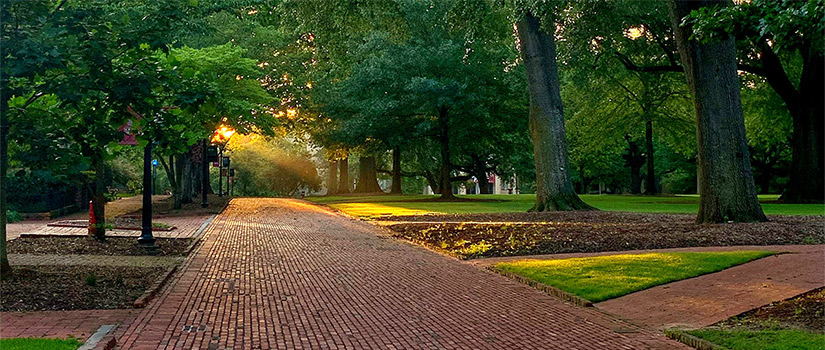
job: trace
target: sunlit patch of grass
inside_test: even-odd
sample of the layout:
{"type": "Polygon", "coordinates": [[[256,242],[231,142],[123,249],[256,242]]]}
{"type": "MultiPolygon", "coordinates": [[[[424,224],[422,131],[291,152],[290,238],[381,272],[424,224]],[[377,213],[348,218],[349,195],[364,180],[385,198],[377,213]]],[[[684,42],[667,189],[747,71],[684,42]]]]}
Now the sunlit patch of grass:
{"type": "Polygon", "coordinates": [[[351,215],[359,217],[372,217],[385,216],[408,215],[421,215],[425,214],[438,213],[438,212],[400,207],[384,205],[376,203],[341,203],[339,204],[331,204],[330,206],[351,215]]]}
{"type": "Polygon", "coordinates": [[[715,344],[733,350],[775,350],[806,349],[821,349],[825,348],[825,334],[799,330],[781,329],[783,330],[763,330],[759,331],[741,330],[729,330],[704,329],[700,330],[687,331],[690,334],[702,338],[715,344]]]}
{"type": "Polygon", "coordinates": [[[517,274],[544,284],[552,286],[592,301],[597,302],[617,297],[658,285],[714,272],[753,260],[774,254],[766,251],[733,251],[729,252],[689,252],[629,254],[550,260],[523,260],[496,264],[498,269],[517,274]]]}
{"type": "Polygon", "coordinates": [[[32,350],[36,349],[41,350],[73,350],[78,348],[81,344],[78,339],[73,338],[63,339],[35,338],[11,338],[7,339],[0,339],[0,349],[7,350],[32,350]]]}

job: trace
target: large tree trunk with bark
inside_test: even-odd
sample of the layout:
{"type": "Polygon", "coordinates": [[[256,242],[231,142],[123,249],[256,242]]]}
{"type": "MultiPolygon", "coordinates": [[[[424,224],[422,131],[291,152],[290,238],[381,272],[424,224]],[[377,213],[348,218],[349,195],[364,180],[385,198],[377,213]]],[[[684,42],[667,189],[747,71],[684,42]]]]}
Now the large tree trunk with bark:
{"type": "Polygon", "coordinates": [[[402,185],[401,154],[401,150],[400,146],[393,146],[392,155],[392,181],[390,194],[402,194],[402,185]]]}
{"type": "Polygon", "coordinates": [[[541,28],[540,21],[528,12],[523,19],[516,24],[521,46],[521,51],[527,74],[530,104],[529,123],[531,136],[533,143],[536,168],[536,202],[531,211],[583,210],[595,209],[582,201],[575,192],[569,174],[568,153],[556,58],[556,50],[553,38],[541,28]]]}
{"type": "Polygon", "coordinates": [[[346,194],[350,193],[351,187],[349,179],[349,173],[348,156],[338,161],[339,167],[339,180],[337,192],[342,194],[346,194]]]}
{"type": "Polygon", "coordinates": [[[329,171],[327,183],[327,195],[335,194],[337,190],[338,180],[338,165],[337,161],[333,160],[329,160],[329,171]]]}
{"type": "Polygon", "coordinates": [[[451,199],[455,198],[452,192],[451,173],[450,175],[452,169],[451,160],[449,136],[449,112],[447,108],[443,106],[439,109],[438,124],[439,130],[438,137],[441,157],[440,174],[440,179],[439,192],[441,196],[440,199],[451,199]]]}
{"type": "Polygon", "coordinates": [[[92,207],[94,212],[93,215],[95,221],[95,225],[92,230],[93,235],[96,240],[101,241],[105,240],[106,225],[105,212],[106,197],[105,172],[105,163],[102,154],[104,150],[96,150],[96,154],[92,158],[91,164],[95,174],[92,197],[93,204],[92,207]]]}
{"type": "Polygon", "coordinates": [[[658,193],[657,183],[655,175],[654,153],[652,120],[648,120],[646,123],[645,133],[646,161],[646,165],[647,169],[646,178],[645,194],[649,195],[653,195],[658,193]]]}
{"type": "Polygon", "coordinates": [[[803,55],[804,63],[796,101],[785,101],[796,104],[796,106],[788,106],[793,119],[793,130],[791,143],[792,151],[792,160],[790,176],[788,186],[782,198],[785,202],[808,203],[822,203],[825,199],[825,139],[825,107],[821,101],[825,93],[825,68],[825,57],[815,49],[809,48],[803,48],[812,52],[803,55]]]}
{"type": "Polygon", "coordinates": [[[376,158],[373,156],[361,156],[359,160],[359,174],[358,183],[354,192],[357,193],[377,193],[382,191],[377,181],[377,173],[376,158]]]}
{"type": "Polygon", "coordinates": [[[630,190],[631,194],[637,194],[641,193],[641,169],[645,161],[645,157],[641,155],[641,151],[637,143],[631,139],[629,135],[626,135],[625,138],[628,143],[628,153],[622,156],[624,157],[626,165],[630,168],[630,190]]]}
{"type": "Polygon", "coordinates": [[[198,161],[202,153],[199,144],[191,147],[188,153],[181,155],[183,162],[182,170],[183,174],[181,180],[181,190],[182,196],[181,200],[184,204],[193,202],[199,193],[195,193],[199,187],[198,179],[200,176],[200,164],[198,161]]]}
{"type": "Polygon", "coordinates": [[[693,96],[697,119],[697,138],[700,191],[700,204],[697,222],[703,223],[767,221],[758,200],[750,163],[745,132],[735,54],[734,38],[723,39],[710,43],[701,43],[690,38],[693,29],[689,26],[681,26],[682,19],[692,11],[703,7],[717,5],[726,6],[730,1],[710,0],[699,1],[685,0],[670,0],[670,15],[688,85],[693,96]]]}

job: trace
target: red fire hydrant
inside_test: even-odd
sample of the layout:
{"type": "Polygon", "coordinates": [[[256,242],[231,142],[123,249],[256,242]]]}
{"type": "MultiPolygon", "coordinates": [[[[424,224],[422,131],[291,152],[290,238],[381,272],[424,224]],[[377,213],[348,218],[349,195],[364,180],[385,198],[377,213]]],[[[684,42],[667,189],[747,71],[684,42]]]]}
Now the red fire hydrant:
{"type": "Polygon", "coordinates": [[[93,205],[93,201],[89,201],[89,216],[90,214],[89,221],[89,225],[88,229],[89,231],[89,235],[94,235],[95,231],[95,226],[96,222],[95,218],[93,205]]]}

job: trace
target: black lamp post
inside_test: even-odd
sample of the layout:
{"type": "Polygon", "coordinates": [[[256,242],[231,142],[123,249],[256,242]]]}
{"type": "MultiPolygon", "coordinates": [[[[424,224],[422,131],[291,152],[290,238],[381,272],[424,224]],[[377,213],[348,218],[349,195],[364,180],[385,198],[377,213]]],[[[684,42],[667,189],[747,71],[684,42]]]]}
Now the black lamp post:
{"type": "Polygon", "coordinates": [[[156,252],[155,239],[152,233],[152,183],[152,142],[148,142],[144,150],[144,157],[143,161],[144,165],[143,174],[143,190],[142,199],[143,201],[141,219],[142,217],[142,224],[141,235],[137,240],[139,245],[152,253],[156,252]]]}

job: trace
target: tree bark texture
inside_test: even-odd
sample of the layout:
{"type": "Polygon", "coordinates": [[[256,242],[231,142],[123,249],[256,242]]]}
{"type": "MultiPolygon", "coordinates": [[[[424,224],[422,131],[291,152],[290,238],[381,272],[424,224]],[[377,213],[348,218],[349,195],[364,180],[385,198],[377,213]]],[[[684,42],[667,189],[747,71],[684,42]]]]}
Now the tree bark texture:
{"type": "Polygon", "coordinates": [[[105,196],[106,192],[105,177],[105,164],[102,154],[104,150],[97,150],[97,154],[92,157],[93,158],[91,162],[95,173],[95,180],[93,186],[93,192],[92,196],[95,225],[93,229],[94,238],[99,241],[104,241],[106,229],[105,208],[106,200],[105,196]]]}
{"type": "Polygon", "coordinates": [[[653,133],[652,120],[646,121],[645,135],[646,171],[647,169],[646,178],[645,194],[650,195],[658,194],[658,188],[655,173],[654,153],[655,153],[653,142],[653,133]]]}
{"type": "Polygon", "coordinates": [[[402,194],[402,184],[401,155],[401,150],[400,146],[393,146],[392,155],[392,175],[391,194],[402,194]]]}
{"type": "MultiPolygon", "coordinates": [[[[825,68],[825,59],[821,52],[803,55],[805,61],[796,100],[793,107],[789,106],[793,120],[793,130],[791,143],[792,151],[792,161],[789,182],[783,198],[786,202],[809,203],[822,203],[825,199],[825,143],[825,108],[822,99],[825,94],[825,68]]],[[[809,50],[816,52],[814,48],[809,50]]]]}
{"type": "Polygon", "coordinates": [[[348,156],[338,161],[339,169],[339,174],[338,193],[346,194],[350,193],[351,187],[349,179],[349,173],[348,156]]]}
{"type": "Polygon", "coordinates": [[[359,174],[358,183],[354,192],[359,193],[375,193],[382,192],[377,180],[377,171],[376,158],[373,156],[361,156],[359,160],[359,174]]]}
{"type": "Polygon", "coordinates": [[[552,37],[541,28],[539,20],[528,12],[523,19],[516,24],[527,76],[530,102],[529,124],[531,137],[533,142],[536,168],[536,204],[530,211],[592,210],[593,208],[582,201],[575,192],[569,174],[568,153],[556,58],[556,48],[552,37]]]}
{"type": "Polygon", "coordinates": [[[735,44],[732,38],[704,44],[690,38],[693,28],[680,26],[682,19],[693,10],[712,5],[727,5],[730,1],[714,0],[693,1],[687,0],[670,0],[670,15],[689,89],[693,96],[697,119],[697,134],[700,204],[697,222],[703,223],[767,221],[758,200],[754,182],[745,132],[735,54],[735,44]]]}
{"type": "Polygon", "coordinates": [[[447,108],[443,106],[439,109],[438,124],[439,131],[438,136],[440,148],[441,161],[440,172],[440,179],[439,192],[441,196],[440,199],[451,199],[455,198],[452,192],[451,176],[450,174],[452,169],[451,160],[449,134],[449,112],[447,108]]]}
{"type": "Polygon", "coordinates": [[[328,172],[329,170],[327,185],[328,189],[327,190],[327,195],[333,194],[337,192],[338,178],[338,162],[330,159],[329,163],[329,167],[328,172]]]}

